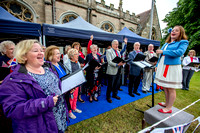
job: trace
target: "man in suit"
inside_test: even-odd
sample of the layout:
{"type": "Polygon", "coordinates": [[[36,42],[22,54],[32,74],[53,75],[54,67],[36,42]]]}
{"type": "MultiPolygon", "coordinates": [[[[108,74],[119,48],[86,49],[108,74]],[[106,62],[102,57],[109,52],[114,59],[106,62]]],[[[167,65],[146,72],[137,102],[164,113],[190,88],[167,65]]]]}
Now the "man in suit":
{"type": "Polygon", "coordinates": [[[106,56],[108,64],[106,73],[108,76],[108,85],[106,94],[106,98],[109,103],[112,103],[111,96],[111,92],[113,92],[112,97],[118,99],[118,100],[122,99],[118,96],[117,97],[118,89],[120,86],[120,81],[121,73],[120,75],[121,71],[121,67],[124,63],[121,62],[117,64],[117,63],[112,62],[113,59],[117,56],[119,56],[121,59],[121,55],[119,51],[118,50],[118,46],[119,44],[117,40],[113,40],[111,44],[112,44],[112,48],[107,50],[106,52],[106,56]]]}
{"type": "MultiPolygon", "coordinates": [[[[142,92],[145,93],[150,92],[150,88],[152,81],[152,75],[153,77],[152,72],[153,70],[148,68],[146,70],[145,68],[143,73],[142,88],[142,92]]],[[[152,65],[156,65],[157,61],[155,62],[149,62],[149,58],[150,59],[153,57],[157,57],[157,54],[152,50],[154,50],[154,46],[153,44],[149,44],[148,47],[148,51],[144,52],[144,55],[146,55],[145,61],[146,61],[152,65]]]]}
{"type": "Polygon", "coordinates": [[[129,79],[128,92],[131,97],[134,97],[134,94],[139,95],[140,95],[137,90],[140,83],[141,75],[141,73],[142,69],[138,66],[133,63],[133,61],[138,53],[143,54],[140,50],[140,44],[139,42],[135,42],[134,45],[134,49],[133,51],[129,53],[129,59],[131,59],[131,61],[129,61],[130,69],[129,75],[129,79]],[[132,89],[133,87],[134,84],[134,90],[132,89]]]}

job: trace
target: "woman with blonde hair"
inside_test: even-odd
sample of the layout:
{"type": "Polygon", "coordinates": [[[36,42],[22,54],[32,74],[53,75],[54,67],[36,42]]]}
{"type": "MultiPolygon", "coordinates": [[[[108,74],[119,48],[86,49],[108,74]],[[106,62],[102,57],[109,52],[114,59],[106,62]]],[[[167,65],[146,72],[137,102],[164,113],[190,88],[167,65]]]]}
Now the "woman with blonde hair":
{"type": "MultiPolygon", "coordinates": [[[[80,63],[79,64],[78,59],[79,53],[77,49],[72,48],[72,49],[69,50],[68,53],[69,58],[67,62],[64,64],[66,68],[67,72],[68,73],[70,74],[81,68],[80,63]]],[[[79,109],[77,109],[77,105],[75,104],[77,104],[78,92],[80,88],[81,87],[77,87],[73,89],[70,92],[70,96],[69,101],[71,106],[71,110],[69,110],[69,117],[73,119],[76,119],[76,117],[72,112],[72,111],[77,113],[81,113],[83,112],[79,109]]]]}
{"type": "Polygon", "coordinates": [[[15,52],[15,56],[19,64],[13,67],[13,72],[7,76],[0,87],[1,92],[0,95],[0,102],[3,106],[3,109],[6,116],[12,119],[13,132],[28,132],[51,133],[64,133],[67,128],[66,119],[67,115],[65,102],[63,96],[57,96],[61,94],[61,82],[58,77],[57,73],[52,68],[52,63],[44,63],[44,54],[40,43],[36,40],[24,40],[17,44],[15,52]]]}
{"type": "MultiPolygon", "coordinates": [[[[81,46],[79,42],[75,42],[72,44],[72,48],[77,49],[79,53],[78,59],[78,63],[79,62],[81,67],[84,67],[85,63],[85,56],[82,52],[81,50],[81,46]]],[[[82,90],[82,86],[80,86],[78,96],[78,101],[82,103],[86,102],[83,100],[82,100],[81,96],[82,90]]]]}
{"type": "MultiPolygon", "coordinates": [[[[188,56],[184,57],[182,64],[183,66],[183,79],[182,83],[183,85],[182,89],[185,90],[189,90],[189,87],[190,81],[194,73],[195,69],[195,67],[186,66],[192,62],[194,62],[198,63],[199,61],[198,57],[194,57],[196,56],[196,52],[195,50],[191,50],[188,52],[188,56]]],[[[195,66],[198,67],[198,65],[195,66]]]]}
{"type": "Polygon", "coordinates": [[[187,41],[187,37],[185,33],[184,28],[181,26],[175,26],[172,31],[169,35],[167,39],[165,44],[162,46],[161,50],[156,50],[156,53],[161,55],[160,56],[156,66],[157,68],[155,78],[155,83],[163,87],[165,94],[165,99],[166,99],[165,103],[158,103],[159,105],[165,107],[163,108],[158,110],[159,112],[164,113],[172,113],[172,107],[174,102],[176,98],[176,90],[174,89],[178,89],[182,88],[182,72],[181,61],[181,57],[185,52],[188,46],[189,42],[187,41]]]}

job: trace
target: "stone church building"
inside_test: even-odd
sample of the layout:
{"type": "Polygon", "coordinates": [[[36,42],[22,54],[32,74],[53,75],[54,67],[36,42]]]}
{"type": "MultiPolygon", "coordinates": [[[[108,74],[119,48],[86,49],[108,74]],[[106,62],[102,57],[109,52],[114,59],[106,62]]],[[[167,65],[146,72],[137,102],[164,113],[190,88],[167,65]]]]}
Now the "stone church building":
{"type": "MultiPolygon", "coordinates": [[[[84,19],[97,27],[109,32],[117,33],[125,27],[129,28],[132,31],[141,36],[145,38],[149,38],[150,18],[150,14],[151,10],[150,9],[139,14],[132,13],[131,15],[129,11],[123,11],[122,4],[123,6],[123,0],[119,0],[119,4],[118,9],[115,9],[113,4],[105,5],[105,0],[101,0],[100,3],[95,0],[1,0],[0,5],[9,12],[16,17],[22,20],[37,23],[57,24],[61,24],[66,23],[80,16],[84,19]]],[[[151,39],[161,41],[161,31],[156,6],[154,6],[154,11],[152,31],[152,35],[151,39]]]]}

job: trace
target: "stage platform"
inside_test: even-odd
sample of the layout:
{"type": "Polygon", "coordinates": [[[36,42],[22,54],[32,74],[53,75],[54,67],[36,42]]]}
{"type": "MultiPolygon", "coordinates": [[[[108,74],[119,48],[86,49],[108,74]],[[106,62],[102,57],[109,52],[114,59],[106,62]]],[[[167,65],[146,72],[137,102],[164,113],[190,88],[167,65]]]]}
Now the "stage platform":
{"type": "MultiPolygon", "coordinates": [[[[170,114],[166,114],[158,112],[158,109],[165,108],[159,105],[157,105],[149,109],[144,112],[144,118],[145,122],[146,122],[151,125],[152,125],[166,118],[167,117],[168,117],[179,111],[179,109],[175,107],[172,107],[172,113],[170,114]]],[[[171,127],[187,123],[191,122],[194,118],[194,116],[184,111],[179,112],[181,113],[176,114],[176,115],[171,117],[165,121],[160,123],[160,124],[156,126],[157,128],[170,127],[171,127]]],[[[186,131],[189,126],[190,125],[188,125],[187,128],[185,128],[186,131]]],[[[144,128],[144,125],[143,126],[144,128]]]]}

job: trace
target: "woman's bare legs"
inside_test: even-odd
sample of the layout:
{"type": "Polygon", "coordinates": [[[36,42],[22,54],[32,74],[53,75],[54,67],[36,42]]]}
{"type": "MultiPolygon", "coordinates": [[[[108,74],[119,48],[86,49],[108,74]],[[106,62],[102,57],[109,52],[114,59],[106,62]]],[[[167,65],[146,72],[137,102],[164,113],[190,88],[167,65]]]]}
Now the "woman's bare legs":
{"type": "Polygon", "coordinates": [[[176,98],[176,90],[172,88],[164,88],[166,101],[164,105],[166,105],[166,108],[163,109],[164,112],[166,112],[172,109],[173,104],[176,98]]]}

